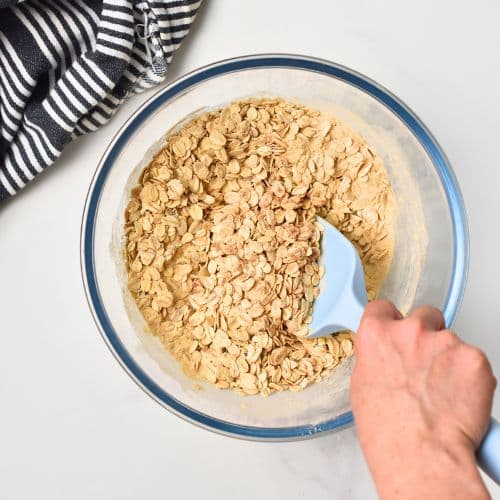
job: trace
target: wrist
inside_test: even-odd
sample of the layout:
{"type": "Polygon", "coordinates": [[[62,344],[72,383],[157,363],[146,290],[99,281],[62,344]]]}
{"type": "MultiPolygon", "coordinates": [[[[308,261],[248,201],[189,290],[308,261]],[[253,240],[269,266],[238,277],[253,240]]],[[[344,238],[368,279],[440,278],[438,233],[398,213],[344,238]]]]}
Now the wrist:
{"type": "Polygon", "coordinates": [[[437,441],[422,440],[422,458],[419,462],[419,481],[428,483],[428,488],[422,492],[428,491],[431,498],[441,498],[445,499],[452,498],[458,500],[485,500],[490,498],[480,475],[477,465],[473,446],[468,440],[464,439],[449,442],[445,440],[437,441]]]}
{"type": "Polygon", "coordinates": [[[473,448],[464,440],[460,442],[436,438],[432,438],[417,436],[413,439],[406,439],[405,443],[408,449],[386,450],[385,458],[371,468],[380,496],[382,500],[431,498],[436,500],[453,498],[455,500],[485,500],[490,498],[478,471],[473,448]]]}

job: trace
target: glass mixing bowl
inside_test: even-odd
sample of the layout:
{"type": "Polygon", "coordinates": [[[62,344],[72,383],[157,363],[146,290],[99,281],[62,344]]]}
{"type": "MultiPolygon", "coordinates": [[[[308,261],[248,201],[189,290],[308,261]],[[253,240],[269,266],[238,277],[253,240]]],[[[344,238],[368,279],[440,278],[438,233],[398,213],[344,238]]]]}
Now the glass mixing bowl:
{"type": "Polygon", "coordinates": [[[394,260],[381,291],[381,297],[392,300],[403,312],[421,303],[429,303],[441,308],[449,325],[453,322],[463,294],[468,262],[468,237],[465,213],[461,195],[448,161],[434,138],[412,111],[386,89],[354,71],[326,61],[300,56],[278,55],[260,55],[222,61],[192,72],[162,89],[138,109],[113,139],[97,169],[90,188],[83,217],[81,243],[82,275],[90,307],[104,339],[119,362],[144,391],[169,410],[190,421],[211,430],[243,438],[267,440],[287,440],[303,438],[351,424],[353,420],[349,402],[349,382],[353,360],[348,360],[327,379],[298,393],[288,391],[265,398],[258,396],[242,397],[231,391],[220,390],[210,385],[192,381],[184,375],[177,363],[147,331],[145,324],[126,287],[126,273],[122,256],[124,212],[131,189],[137,182],[140,172],[160,147],[167,132],[191,115],[249,96],[277,96],[333,113],[362,135],[384,159],[398,203],[394,260]]]}

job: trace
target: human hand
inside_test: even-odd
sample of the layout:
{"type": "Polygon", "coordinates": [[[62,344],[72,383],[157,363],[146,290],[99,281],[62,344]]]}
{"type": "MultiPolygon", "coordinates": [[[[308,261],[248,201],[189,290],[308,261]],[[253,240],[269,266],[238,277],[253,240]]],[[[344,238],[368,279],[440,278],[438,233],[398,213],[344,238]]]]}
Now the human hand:
{"type": "Polygon", "coordinates": [[[417,308],[406,320],[390,302],[375,301],[367,305],[355,342],[356,362],[351,381],[351,400],[360,442],[382,499],[403,498],[422,498],[427,494],[429,499],[476,499],[489,498],[476,467],[474,453],[488,427],[496,382],[489,362],[480,350],[464,343],[453,333],[445,329],[443,316],[437,309],[429,307],[417,308]]]}

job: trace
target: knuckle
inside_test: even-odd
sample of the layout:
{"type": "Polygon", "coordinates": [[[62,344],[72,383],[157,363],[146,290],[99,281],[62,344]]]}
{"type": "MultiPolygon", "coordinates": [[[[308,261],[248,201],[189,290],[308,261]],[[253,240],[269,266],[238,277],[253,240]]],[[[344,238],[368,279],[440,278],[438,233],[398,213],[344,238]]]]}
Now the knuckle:
{"type": "Polygon", "coordinates": [[[441,310],[433,306],[427,305],[423,305],[425,306],[420,306],[414,309],[411,314],[410,316],[418,315],[419,316],[441,316],[442,314],[441,310]]]}
{"type": "Polygon", "coordinates": [[[425,310],[426,312],[437,316],[441,316],[442,318],[443,314],[442,311],[438,308],[434,306],[425,306],[425,310]]]}
{"type": "Polygon", "coordinates": [[[440,331],[440,335],[447,339],[452,340],[458,341],[458,338],[454,331],[447,329],[440,331]]]}
{"type": "Polygon", "coordinates": [[[369,307],[373,308],[388,307],[386,308],[393,307],[393,305],[390,301],[383,299],[377,299],[372,301],[367,305],[367,309],[369,307]]]}
{"type": "Polygon", "coordinates": [[[485,354],[478,348],[470,345],[464,344],[463,349],[469,366],[478,367],[489,367],[489,362],[485,354]]]}
{"type": "Polygon", "coordinates": [[[490,391],[492,393],[494,393],[498,383],[497,379],[494,374],[490,364],[487,365],[481,372],[480,376],[481,378],[483,387],[490,391]]]}
{"type": "Polygon", "coordinates": [[[482,364],[487,363],[487,359],[485,355],[481,350],[476,347],[472,347],[471,346],[470,351],[471,358],[479,364],[482,364]]]}
{"type": "Polygon", "coordinates": [[[378,299],[369,302],[365,308],[365,315],[370,316],[370,315],[379,316],[383,316],[388,318],[393,317],[399,317],[399,312],[396,308],[393,303],[387,300],[378,299]]]}
{"type": "Polygon", "coordinates": [[[456,334],[452,331],[447,329],[443,330],[438,333],[438,338],[442,343],[446,345],[451,346],[458,344],[460,341],[456,334]]]}
{"type": "Polygon", "coordinates": [[[417,308],[410,314],[410,318],[421,319],[424,329],[432,331],[438,331],[444,328],[445,321],[442,312],[438,308],[431,306],[422,306],[417,308]]]}

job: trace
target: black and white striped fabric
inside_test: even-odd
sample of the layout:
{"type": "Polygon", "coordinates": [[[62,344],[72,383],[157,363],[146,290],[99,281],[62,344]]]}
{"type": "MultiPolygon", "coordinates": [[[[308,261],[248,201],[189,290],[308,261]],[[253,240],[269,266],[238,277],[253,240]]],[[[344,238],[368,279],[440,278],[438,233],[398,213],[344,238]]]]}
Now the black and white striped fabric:
{"type": "Polygon", "coordinates": [[[163,81],[174,52],[188,32],[202,0],[20,0],[0,0],[0,201],[15,194],[37,175],[56,160],[67,143],[78,136],[94,131],[106,123],[120,104],[132,93],[140,92],[163,81]]]}

